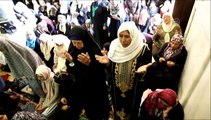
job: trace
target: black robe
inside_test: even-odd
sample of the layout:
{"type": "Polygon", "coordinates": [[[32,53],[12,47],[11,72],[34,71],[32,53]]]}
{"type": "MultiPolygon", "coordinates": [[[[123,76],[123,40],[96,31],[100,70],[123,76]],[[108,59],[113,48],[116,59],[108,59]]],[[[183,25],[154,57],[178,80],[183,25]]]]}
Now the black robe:
{"type": "Polygon", "coordinates": [[[166,62],[162,63],[160,63],[158,62],[160,57],[162,57],[165,49],[167,47],[168,43],[165,43],[160,50],[157,56],[156,58],[155,56],[155,61],[152,66],[148,68],[147,73],[145,78],[147,81],[148,87],[154,90],[158,88],[162,88],[162,89],[166,88],[170,88],[174,90],[176,93],[178,90],[178,86],[180,78],[181,75],[186,61],[187,55],[187,51],[185,47],[184,46],[179,54],[173,57],[171,57],[166,61],[173,61],[175,64],[175,66],[171,67],[172,68],[167,67],[166,62]]]}
{"type": "Polygon", "coordinates": [[[106,85],[105,66],[99,63],[95,58],[95,54],[101,55],[101,49],[97,43],[98,42],[94,41],[85,28],[79,26],[75,26],[71,31],[71,35],[79,35],[83,38],[84,47],[82,50],[78,50],[73,46],[70,47],[69,52],[73,58],[73,61],[75,65],[71,67],[69,65],[68,69],[69,73],[73,75],[74,81],[75,79],[73,88],[74,92],[72,94],[72,99],[70,103],[71,108],[70,111],[71,120],[77,120],[80,113],[82,109],[85,109],[85,113],[90,120],[101,120],[108,117],[109,108],[108,95],[107,87],[106,85]],[[78,53],[79,54],[83,52],[84,53],[88,52],[89,56],[90,56],[91,60],[90,64],[88,66],[81,63],[77,60],[78,53]]]}
{"type": "MultiPolygon", "coordinates": [[[[120,118],[118,114],[120,114],[124,112],[127,115],[123,118],[125,118],[128,120],[137,120],[138,115],[138,111],[141,99],[142,94],[145,89],[146,89],[144,84],[145,83],[141,81],[142,75],[140,74],[135,74],[135,78],[131,78],[132,84],[132,89],[127,90],[124,94],[125,94],[125,97],[122,96],[122,92],[119,87],[117,87],[115,76],[115,72],[119,72],[115,70],[115,65],[117,64],[112,62],[111,65],[112,83],[112,90],[111,95],[112,93],[112,99],[115,111],[114,112],[115,120],[119,120],[120,118]]],[[[144,54],[140,54],[136,59],[137,62],[136,62],[135,66],[131,66],[131,67],[135,67],[135,70],[136,70],[141,66],[150,63],[151,61],[152,56],[150,51],[149,49],[145,49],[144,54]]],[[[131,73],[134,72],[136,71],[132,71],[131,72],[131,73]]],[[[146,47],[147,47],[147,45],[143,46],[146,47]]],[[[128,75],[131,75],[130,72],[128,75]]]]}

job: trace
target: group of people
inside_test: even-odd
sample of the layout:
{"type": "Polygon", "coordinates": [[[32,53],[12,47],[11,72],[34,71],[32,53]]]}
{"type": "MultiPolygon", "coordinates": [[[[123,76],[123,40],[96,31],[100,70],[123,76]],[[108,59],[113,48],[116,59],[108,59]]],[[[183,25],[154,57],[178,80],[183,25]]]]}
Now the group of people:
{"type": "MultiPolygon", "coordinates": [[[[184,112],[182,106],[179,102],[177,96],[179,82],[185,63],[187,55],[187,51],[183,43],[184,39],[179,24],[175,23],[171,14],[168,12],[163,14],[163,21],[157,28],[151,38],[153,43],[150,43],[140,31],[134,21],[127,21],[121,23],[117,31],[116,38],[109,42],[109,47],[105,48],[105,40],[103,45],[97,38],[90,34],[90,31],[83,25],[74,25],[66,34],[62,32],[55,35],[50,35],[46,32],[39,35],[40,44],[38,50],[25,46],[20,45],[6,38],[0,37],[0,50],[4,55],[8,65],[15,78],[20,78],[24,76],[28,81],[29,85],[34,93],[40,98],[33,112],[25,111],[20,111],[9,117],[14,120],[31,118],[32,119],[64,119],[77,120],[83,118],[93,120],[106,120],[109,116],[115,120],[147,120],[156,119],[161,120],[165,119],[174,120],[184,120],[184,112]],[[111,95],[111,101],[108,100],[111,95]]],[[[93,5],[91,8],[96,10],[98,7],[93,5]]],[[[102,13],[103,8],[97,10],[102,13]]],[[[106,24],[102,24],[102,28],[106,24]]],[[[91,19],[90,23],[94,22],[91,19]]]]}

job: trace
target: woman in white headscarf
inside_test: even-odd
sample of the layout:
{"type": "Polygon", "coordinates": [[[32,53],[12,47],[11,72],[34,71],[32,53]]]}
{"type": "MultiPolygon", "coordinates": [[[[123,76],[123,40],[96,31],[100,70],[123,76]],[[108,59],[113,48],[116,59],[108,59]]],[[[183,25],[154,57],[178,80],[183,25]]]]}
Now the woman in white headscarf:
{"type": "Polygon", "coordinates": [[[133,120],[137,119],[138,111],[138,107],[140,103],[141,94],[142,94],[144,87],[143,87],[141,82],[140,81],[140,77],[142,77],[135,74],[137,69],[141,66],[146,65],[151,62],[151,57],[152,59],[151,53],[147,45],[142,41],[145,41],[145,38],[138,29],[133,21],[129,21],[131,22],[125,22],[121,24],[118,30],[118,38],[114,40],[111,42],[109,50],[108,55],[100,56],[97,55],[95,56],[98,61],[103,64],[106,64],[111,66],[112,82],[112,96],[114,107],[114,113],[115,119],[122,119],[133,120]]]}
{"type": "Polygon", "coordinates": [[[67,68],[66,63],[66,59],[65,54],[68,50],[70,45],[70,40],[65,35],[59,34],[58,35],[54,35],[53,38],[54,44],[55,42],[54,53],[54,61],[53,70],[55,74],[56,72],[56,74],[60,72],[66,72],[67,68]]]}
{"type": "Polygon", "coordinates": [[[44,65],[39,65],[41,66],[38,66],[35,72],[36,75],[38,79],[41,83],[42,88],[45,94],[45,97],[41,98],[40,99],[39,103],[36,106],[36,111],[41,113],[47,117],[49,117],[54,113],[56,108],[58,104],[60,99],[59,98],[59,84],[57,84],[54,80],[54,74],[51,70],[51,69],[44,65]]]}
{"type": "Polygon", "coordinates": [[[177,34],[181,34],[182,36],[182,31],[180,25],[174,21],[174,20],[171,13],[169,12],[167,12],[163,14],[162,18],[163,20],[160,25],[158,25],[156,29],[154,34],[153,35],[153,43],[152,52],[153,56],[156,56],[158,53],[160,49],[164,43],[169,42],[173,35],[177,33],[177,34]]]}
{"type": "Polygon", "coordinates": [[[40,42],[39,50],[36,51],[48,67],[51,68],[53,67],[53,58],[54,54],[53,49],[55,46],[55,44],[52,39],[52,36],[45,33],[44,33],[42,34],[41,34],[39,38],[40,42]]]}

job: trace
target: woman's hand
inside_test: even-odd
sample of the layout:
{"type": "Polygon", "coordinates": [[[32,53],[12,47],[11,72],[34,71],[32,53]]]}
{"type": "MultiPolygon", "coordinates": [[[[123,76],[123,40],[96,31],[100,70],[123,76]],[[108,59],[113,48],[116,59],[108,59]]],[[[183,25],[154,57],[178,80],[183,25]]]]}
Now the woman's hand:
{"type": "Polygon", "coordinates": [[[69,62],[72,62],[73,60],[72,56],[67,52],[64,53],[64,54],[66,58],[69,62]]]}
{"type": "Polygon", "coordinates": [[[162,57],[160,57],[159,60],[160,63],[165,62],[165,59],[162,57]]]}
{"type": "Polygon", "coordinates": [[[42,113],[45,109],[46,108],[42,108],[42,102],[41,102],[37,104],[35,108],[35,109],[38,113],[42,113]]]}
{"type": "Polygon", "coordinates": [[[102,55],[104,56],[96,55],[95,56],[96,60],[100,63],[105,64],[109,64],[110,62],[110,61],[106,54],[102,55]]]}
{"type": "Polygon", "coordinates": [[[85,55],[85,53],[82,53],[77,56],[77,60],[82,63],[88,66],[90,64],[91,60],[89,55],[87,51],[85,55]]]}
{"type": "Polygon", "coordinates": [[[63,97],[62,99],[61,97],[61,103],[64,104],[68,104],[67,99],[63,97]]]}
{"type": "Polygon", "coordinates": [[[136,73],[143,74],[147,72],[147,68],[151,66],[152,64],[153,63],[148,63],[148,64],[140,66],[136,71],[136,73]]]}
{"type": "Polygon", "coordinates": [[[168,107],[164,110],[163,111],[163,118],[167,117],[169,112],[169,111],[174,107],[170,106],[168,107]]]}
{"type": "Polygon", "coordinates": [[[53,70],[57,68],[57,63],[54,63],[53,67],[52,68],[53,70]]]}
{"type": "Polygon", "coordinates": [[[167,61],[167,65],[168,67],[172,67],[176,65],[175,64],[173,61],[167,61]]]}

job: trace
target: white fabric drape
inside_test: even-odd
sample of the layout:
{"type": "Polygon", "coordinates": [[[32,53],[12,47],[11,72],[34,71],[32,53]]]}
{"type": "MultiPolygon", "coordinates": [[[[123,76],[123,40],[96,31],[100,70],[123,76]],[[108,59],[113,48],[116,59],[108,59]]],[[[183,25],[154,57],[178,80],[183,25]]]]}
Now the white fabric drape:
{"type": "Polygon", "coordinates": [[[210,54],[210,13],[206,11],[210,11],[210,1],[195,1],[188,25],[185,32],[185,45],[188,51],[188,55],[184,69],[181,79],[179,93],[179,99],[182,104],[184,108],[185,114],[185,120],[209,120],[211,119],[210,102],[210,63],[211,59],[210,54]]]}

